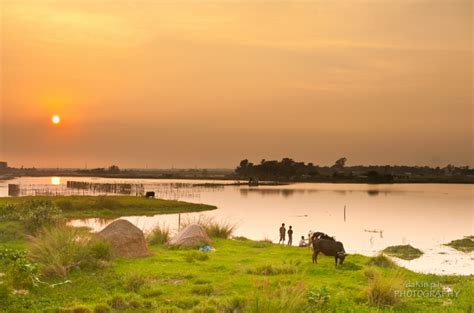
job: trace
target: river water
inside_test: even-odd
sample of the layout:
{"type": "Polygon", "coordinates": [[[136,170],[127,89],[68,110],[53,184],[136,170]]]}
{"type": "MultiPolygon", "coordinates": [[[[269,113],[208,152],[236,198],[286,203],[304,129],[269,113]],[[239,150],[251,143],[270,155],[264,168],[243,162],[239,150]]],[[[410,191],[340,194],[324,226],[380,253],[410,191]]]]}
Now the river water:
{"type": "MultiPolygon", "coordinates": [[[[0,196],[7,196],[7,183],[31,185],[51,186],[51,190],[62,190],[68,180],[96,182],[127,182],[143,184],[146,191],[155,190],[158,197],[216,205],[217,210],[200,213],[182,214],[181,218],[196,218],[200,215],[211,217],[219,221],[226,221],[238,225],[235,234],[258,240],[266,238],[278,242],[278,229],[283,222],[294,229],[294,245],[301,236],[307,236],[309,230],[328,233],[344,243],[347,252],[372,255],[391,245],[409,244],[424,251],[424,256],[411,261],[395,259],[397,263],[414,271],[439,274],[451,274],[470,275],[474,274],[474,253],[462,253],[442,244],[473,234],[474,185],[442,184],[402,184],[380,185],[300,183],[282,186],[230,186],[210,188],[201,186],[193,187],[192,183],[222,183],[222,181],[157,180],[83,178],[29,178],[25,177],[0,183],[0,196]]],[[[146,232],[150,230],[156,225],[166,225],[175,231],[178,225],[178,214],[169,214],[150,217],[136,216],[124,217],[146,232]]],[[[111,222],[96,219],[72,220],[71,225],[92,227],[96,232],[111,222]]]]}

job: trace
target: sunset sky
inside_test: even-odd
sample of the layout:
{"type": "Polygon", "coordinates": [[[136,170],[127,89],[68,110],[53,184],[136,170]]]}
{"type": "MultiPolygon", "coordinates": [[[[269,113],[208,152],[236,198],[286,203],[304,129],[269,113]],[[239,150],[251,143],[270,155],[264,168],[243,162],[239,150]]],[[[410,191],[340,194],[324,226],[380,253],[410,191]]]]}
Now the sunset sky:
{"type": "Polygon", "coordinates": [[[202,1],[22,0],[0,0],[0,74],[0,158],[14,166],[63,167],[106,166],[114,163],[122,167],[235,167],[243,157],[256,161],[286,157],[329,166],[339,157],[346,156],[349,164],[473,165],[473,9],[471,0],[278,1],[241,0],[237,1],[202,1]],[[56,126],[50,121],[55,113],[62,119],[56,126]]]}

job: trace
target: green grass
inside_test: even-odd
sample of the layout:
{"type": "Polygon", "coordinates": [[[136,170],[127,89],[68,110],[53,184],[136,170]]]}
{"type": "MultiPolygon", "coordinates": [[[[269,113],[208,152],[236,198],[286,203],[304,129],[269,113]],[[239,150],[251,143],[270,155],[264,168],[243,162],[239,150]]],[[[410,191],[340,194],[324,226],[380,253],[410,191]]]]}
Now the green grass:
{"type": "Polygon", "coordinates": [[[383,252],[391,256],[406,260],[412,260],[417,258],[420,257],[423,253],[422,251],[409,245],[400,245],[396,246],[391,246],[384,249],[383,252]]]}
{"type": "Polygon", "coordinates": [[[457,240],[454,240],[447,244],[446,245],[451,247],[459,251],[466,252],[470,252],[474,251],[474,236],[466,236],[465,238],[457,240]]]}
{"type": "MultiPolygon", "coordinates": [[[[371,258],[358,255],[348,255],[343,266],[335,268],[333,258],[321,256],[317,265],[311,263],[311,250],[272,244],[258,246],[255,241],[245,240],[213,239],[213,245],[217,250],[206,254],[193,250],[172,249],[159,245],[150,246],[153,256],[141,259],[115,259],[104,269],[74,269],[64,278],[44,278],[49,283],[58,283],[66,279],[71,281],[55,287],[41,286],[33,289],[26,295],[16,295],[7,300],[0,298],[0,309],[7,307],[10,312],[30,312],[57,311],[60,307],[63,312],[104,310],[114,312],[309,312],[321,311],[338,312],[471,312],[474,295],[474,277],[441,276],[418,274],[396,266],[380,267],[369,265],[371,258]],[[440,297],[409,297],[393,298],[393,292],[402,288],[407,282],[438,283],[460,292],[457,298],[440,297]]],[[[427,290],[422,287],[413,287],[408,290],[427,290]]]]}
{"type": "Polygon", "coordinates": [[[22,204],[30,200],[50,200],[56,204],[62,211],[65,218],[91,218],[95,217],[104,218],[113,218],[130,215],[145,215],[149,216],[159,214],[194,212],[210,210],[216,209],[217,207],[203,204],[196,204],[179,201],[156,199],[151,199],[143,197],[125,196],[39,196],[35,197],[18,197],[0,198],[0,206],[8,204],[22,204]]]}
{"type": "Polygon", "coordinates": [[[181,227],[184,228],[192,224],[197,224],[201,226],[205,230],[209,237],[214,238],[229,239],[232,235],[237,227],[236,224],[231,223],[227,221],[215,221],[212,217],[208,217],[203,215],[199,215],[201,216],[190,218],[188,217],[182,222],[181,227]]]}

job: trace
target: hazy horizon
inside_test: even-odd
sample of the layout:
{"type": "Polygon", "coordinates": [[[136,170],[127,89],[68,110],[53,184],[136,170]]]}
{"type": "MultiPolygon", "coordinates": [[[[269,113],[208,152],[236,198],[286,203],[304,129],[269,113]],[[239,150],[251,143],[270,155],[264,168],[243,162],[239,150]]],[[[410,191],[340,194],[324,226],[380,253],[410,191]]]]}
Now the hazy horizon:
{"type": "Polygon", "coordinates": [[[11,1],[0,2],[0,158],[15,166],[94,168],[116,164],[122,168],[234,168],[243,158],[255,162],[286,157],[319,165],[331,165],[340,157],[348,157],[348,165],[414,165],[445,166],[449,164],[474,166],[473,135],[473,4],[470,0],[434,1],[317,1],[313,2],[225,1],[221,3],[165,0],[135,3],[128,1],[11,1]],[[50,119],[55,113],[61,117],[61,123],[53,126],[50,119]]]}

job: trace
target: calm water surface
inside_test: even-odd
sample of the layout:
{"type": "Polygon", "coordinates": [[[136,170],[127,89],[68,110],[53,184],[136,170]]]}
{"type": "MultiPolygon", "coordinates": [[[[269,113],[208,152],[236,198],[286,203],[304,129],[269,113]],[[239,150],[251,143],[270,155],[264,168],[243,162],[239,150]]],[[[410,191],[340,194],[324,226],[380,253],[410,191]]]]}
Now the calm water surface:
{"type": "MultiPolygon", "coordinates": [[[[182,183],[205,183],[201,181],[177,180],[142,180],[83,178],[20,178],[13,181],[0,182],[0,195],[5,196],[7,192],[5,185],[10,183],[51,185],[52,189],[64,187],[67,180],[81,180],[95,182],[129,182],[145,184],[145,190],[155,190],[160,197],[214,205],[219,208],[214,211],[181,215],[183,219],[203,215],[237,224],[236,234],[257,240],[268,238],[278,242],[278,229],[282,222],[293,226],[295,245],[301,236],[307,236],[309,230],[326,232],[344,243],[347,252],[373,255],[388,246],[404,244],[409,244],[422,250],[425,255],[413,261],[394,260],[400,264],[415,271],[442,274],[456,274],[467,275],[474,274],[474,253],[463,253],[442,245],[456,239],[473,234],[474,185],[434,184],[404,184],[382,185],[301,183],[284,186],[249,187],[245,186],[229,186],[217,188],[208,188],[178,185],[182,183]],[[344,205],[346,209],[346,218],[344,221],[344,205]]],[[[176,214],[149,217],[135,216],[125,218],[145,231],[149,231],[156,225],[166,224],[173,230],[177,230],[178,218],[176,214]]],[[[110,223],[96,219],[71,221],[73,225],[92,227],[96,232],[110,223]]]]}

